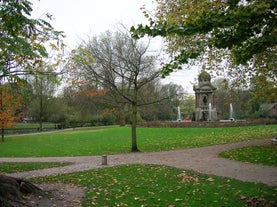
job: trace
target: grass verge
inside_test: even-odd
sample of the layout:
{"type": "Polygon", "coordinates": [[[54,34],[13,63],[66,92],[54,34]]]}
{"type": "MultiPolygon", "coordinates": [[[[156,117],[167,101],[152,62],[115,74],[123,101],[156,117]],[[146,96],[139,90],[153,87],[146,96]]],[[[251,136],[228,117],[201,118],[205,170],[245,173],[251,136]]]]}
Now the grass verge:
{"type": "Polygon", "coordinates": [[[201,174],[190,171],[184,171],[173,167],[152,165],[124,165],[120,166],[97,169],[83,172],[38,178],[32,181],[39,182],[60,182],[73,184],[87,187],[86,195],[82,205],[87,207],[92,206],[184,206],[196,207],[201,206],[213,207],[215,206],[234,207],[247,206],[247,203],[254,199],[259,198],[263,199],[263,206],[268,206],[272,202],[276,202],[277,191],[276,187],[270,187],[266,185],[242,182],[237,180],[220,177],[201,174]]]}
{"type": "Polygon", "coordinates": [[[4,162],[0,163],[0,173],[14,173],[19,172],[36,170],[48,168],[59,167],[70,165],[72,163],[64,162],[27,162],[29,163],[21,162],[4,162]]]}
{"type": "Polygon", "coordinates": [[[267,145],[265,146],[255,146],[245,147],[228,151],[223,152],[219,154],[222,157],[229,159],[245,162],[251,163],[258,164],[273,166],[277,166],[277,146],[271,145],[267,145]]]}

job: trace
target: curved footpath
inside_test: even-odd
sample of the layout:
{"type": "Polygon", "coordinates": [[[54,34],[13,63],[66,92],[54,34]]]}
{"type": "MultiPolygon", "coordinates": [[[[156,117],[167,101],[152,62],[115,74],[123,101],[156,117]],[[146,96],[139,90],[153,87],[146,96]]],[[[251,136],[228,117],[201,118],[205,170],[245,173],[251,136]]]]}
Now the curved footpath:
{"type": "Polygon", "coordinates": [[[144,153],[131,153],[111,155],[107,156],[108,165],[102,165],[102,156],[59,157],[31,158],[0,158],[0,162],[72,162],[73,164],[69,166],[46,169],[18,173],[8,174],[7,175],[16,177],[27,178],[74,172],[104,167],[107,167],[124,164],[132,164],[136,163],[145,164],[153,164],[173,166],[174,167],[184,169],[190,169],[202,173],[209,174],[237,179],[243,181],[262,183],[272,186],[277,186],[277,167],[252,164],[229,160],[217,156],[220,152],[232,149],[239,148],[246,146],[252,146],[270,143],[270,139],[261,139],[257,140],[254,140],[236,143],[220,145],[189,149],[144,153]]]}

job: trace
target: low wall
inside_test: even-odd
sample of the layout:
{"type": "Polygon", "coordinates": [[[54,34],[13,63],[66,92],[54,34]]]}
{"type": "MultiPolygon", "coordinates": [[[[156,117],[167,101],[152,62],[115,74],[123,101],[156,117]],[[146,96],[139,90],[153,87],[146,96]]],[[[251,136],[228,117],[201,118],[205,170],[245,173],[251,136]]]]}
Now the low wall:
{"type": "Polygon", "coordinates": [[[138,123],[137,127],[155,127],[174,128],[178,128],[201,127],[224,127],[241,126],[262,125],[273,124],[277,124],[277,119],[273,119],[265,118],[264,119],[260,119],[242,120],[236,120],[232,121],[226,120],[219,121],[203,122],[142,122],[138,123]]]}

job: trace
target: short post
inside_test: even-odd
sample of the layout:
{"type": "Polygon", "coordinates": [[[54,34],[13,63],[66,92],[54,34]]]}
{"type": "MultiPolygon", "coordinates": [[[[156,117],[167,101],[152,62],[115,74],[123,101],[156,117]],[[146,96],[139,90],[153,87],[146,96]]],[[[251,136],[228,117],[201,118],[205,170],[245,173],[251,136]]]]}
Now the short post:
{"type": "Polygon", "coordinates": [[[276,138],[272,138],[271,141],[271,142],[273,145],[277,145],[277,136],[276,138]]]}
{"type": "Polygon", "coordinates": [[[107,155],[102,155],[102,165],[107,165],[107,155]]]}

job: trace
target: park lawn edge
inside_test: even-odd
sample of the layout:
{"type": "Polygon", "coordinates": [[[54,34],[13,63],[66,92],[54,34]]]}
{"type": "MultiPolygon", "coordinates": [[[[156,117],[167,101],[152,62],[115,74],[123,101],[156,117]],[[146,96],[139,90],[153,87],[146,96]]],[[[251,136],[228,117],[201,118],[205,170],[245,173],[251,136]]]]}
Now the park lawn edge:
{"type": "Polygon", "coordinates": [[[72,165],[72,163],[68,162],[0,162],[0,174],[7,173],[14,173],[31,171],[38,170],[54,168],[58,167],[62,167],[72,165]]]}
{"type": "Polygon", "coordinates": [[[191,170],[186,170],[168,166],[148,164],[130,164],[104,168],[100,168],[76,173],[72,173],[31,179],[33,182],[42,183],[52,183],[59,182],[67,184],[69,183],[78,186],[87,188],[86,194],[83,202],[83,206],[138,206],[187,206],[196,207],[202,205],[213,207],[211,206],[247,206],[247,200],[254,198],[261,198],[265,199],[269,202],[274,200],[277,193],[276,187],[258,183],[245,182],[229,178],[199,173],[191,170]]]}
{"type": "Polygon", "coordinates": [[[273,166],[277,167],[277,161],[276,156],[277,158],[277,146],[270,144],[272,145],[266,144],[268,145],[252,146],[248,146],[240,148],[230,150],[219,153],[219,156],[228,159],[242,162],[256,164],[268,166],[273,166]]]}

